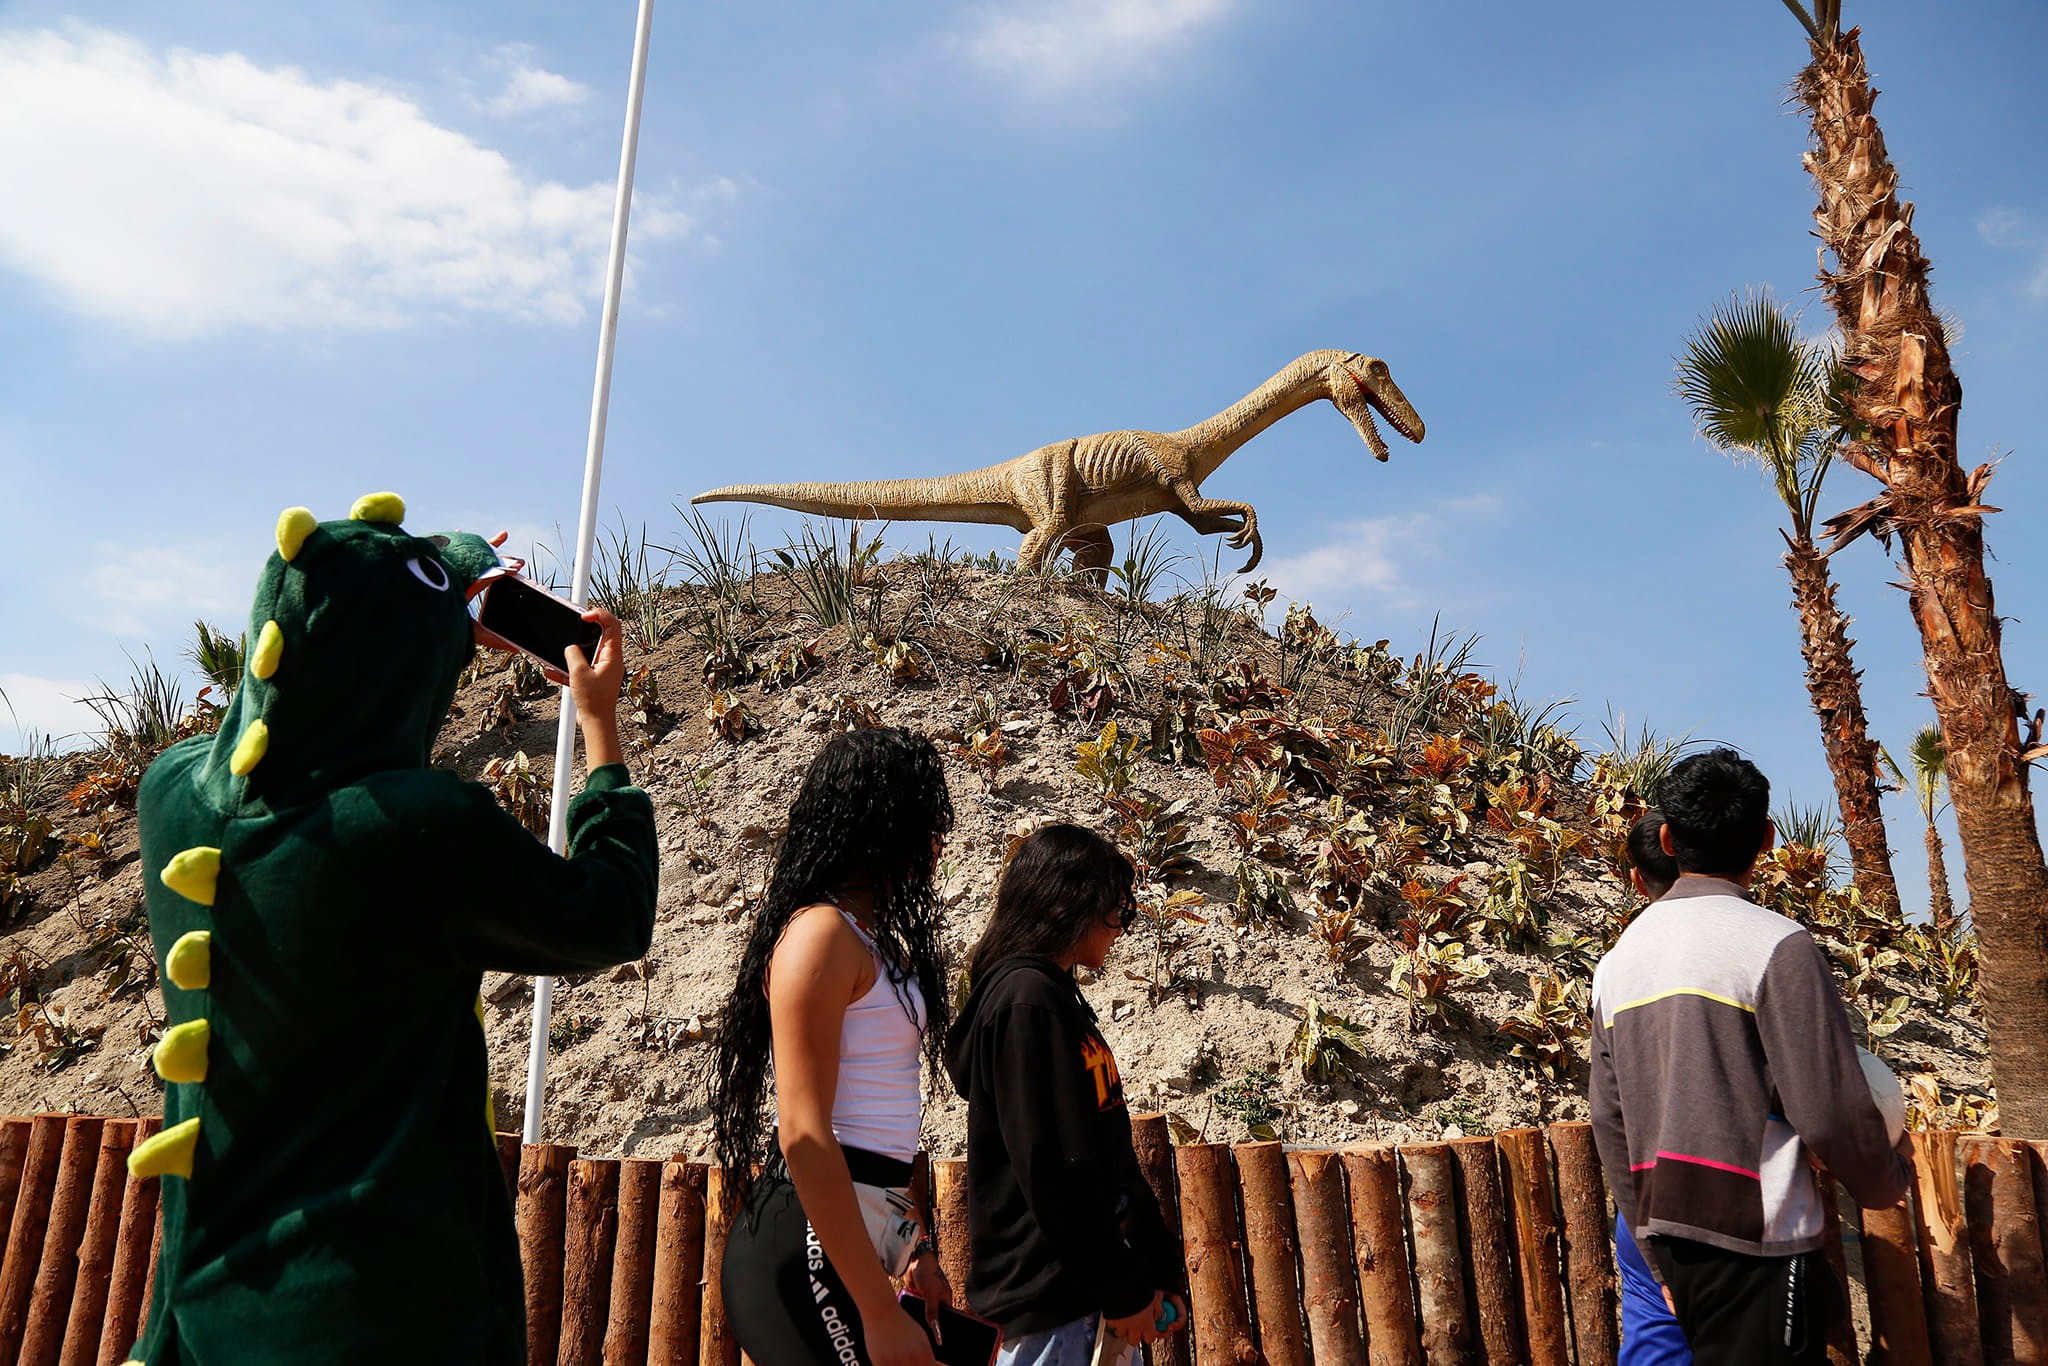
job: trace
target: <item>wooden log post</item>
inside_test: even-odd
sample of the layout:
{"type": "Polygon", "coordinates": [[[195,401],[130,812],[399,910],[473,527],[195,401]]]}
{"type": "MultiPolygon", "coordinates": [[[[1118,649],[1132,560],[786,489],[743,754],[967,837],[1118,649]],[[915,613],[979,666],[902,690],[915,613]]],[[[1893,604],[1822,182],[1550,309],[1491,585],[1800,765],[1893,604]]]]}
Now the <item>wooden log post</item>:
{"type": "Polygon", "coordinates": [[[1856,1332],[1852,1316],[1840,1207],[1841,1196],[1836,1182],[1824,1169],[1816,1168],[1814,1174],[1824,1221],[1824,1259],[1835,1287],[1834,1304],[1839,1307],[1829,1323],[1827,1354],[1828,1366],[1857,1366],[1856,1332]]]}
{"type": "Polygon", "coordinates": [[[1982,1344],[1969,1236],[1958,1177],[1957,1134],[1951,1130],[1914,1132],[1914,1214],[1931,1345],[1942,1366],[1983,1366],[1982,1344]]]}
{"type": "Polygon", "coordinates": [[[1354,1251],[1370,1366],[1423,1366],[1422,1347],[1415,1314],[1398,1160],[1393,1146],[1375,1144],[1348,1149],[1342,1154],[1352,1215],[1354,1251]]]}
{"type": "Polygon", "coordinates": [[[2021,1366],[2048,1366],[2048,1278],[2030,1169],[2031,1156],[2027,1145],[2014,1139],[1968,1137],[1958,1140],[1964,1163],[1964,1204],[1970,1233],[1984,1360],[2021,1366]]]}
{"type": "Polygon", "coordinates": [[[563,1279],[563,1264],[568,1169],[575,1152],[574,1145],[540,1144],[523,1147],[515,1212],[523,1269],[529,1366],[555,1366],[560,1342],[563,1279]]]}
{"type": "Polygon", "coordinates": [[[1933,1360],[1912,1217],[1907,1200],[1885,1209],[1860,1211],[1861,1245],[1871,1321],[1871,1349],[1869,1360],[1875,1366],[1930,1366],[1933,1360]]]}
{"type": "Polygon", "coordinates": [[[1617,1277],[1606,1188],[1590,1124],[1582,1121],[1553,1124],[1546,1131],[1557,1176],[1558,1201],[1562,1219],[1569,1309],[1577,1366],[1615,1366],[1619,1349],[1617,1277]]]}
{"type": "Polygon", "coordinates": [[[521,1136],[516,1133],[501,1133],[495,1135],[496,1150],[504,1176],[508,1197],[516,1203],[518,1192],[518,1176],[522,1158],[521,1136]]]}
{"type": "Polygon", "coordinates": [[[726,1196],[728,1176],[721,1167],[709,1168],[706,1186],[706,1220],[702,1264],[699,1342],[699,1366],[736,1366],[740,1359],[737,1341],[732,1335],[725,1311],[722,1289],[722,1265],[728,1233],[735,1212],[726,1196]]]}
{"type": "Polygon", "coordinates": [[[1195,1359],[1205,1366],[1221,1366],[1225,1363],[1253,1366],[1261,1359],[1252,1333],[1243,1278],[1238,1261],[1239,1223],[1227,1145],[1200,1143],[1179,1145],[1174,1151],[1181,1202],[1184,1253],[1190,1288],[1190,1308],[1195,1359]]]}
{"type": "Polygon", "coordinates": [[[607,1325],[605,1329],[602,1358],[605,1366],[645,1366],[647,1358],[655,1237],[657,1231],[662,1163],[644,1159],[622,1159],[618,1164],[616,1234],[607,1325]]]}
{"type": "Polygon", "coordinates": [[[1254,1322],[1263,1359],[1270,1366],[1308,1366],[1309,1358],[1302,1309],[1297,1233],[1285,1154],[1279,1142],[1238,1143],[1233,1150],[1243,1215],[1243,1239],[1254,1322]]]}
{"type": "Polygon", "coordinates": [[[1501,1173],[1502,1157],[1493,1138],[1469,1137],[1449,1142],[1448,1148],[1457,1173],[1458,1196],[1465,1234],[1464,1269],[1473,1318],[1478,1328],[1479,1361],[1486,1366],[1517,1366],[1524,1360],[1520,1301],[1508,1231],[1509,1227],[1501,1173]]]}
{"type": "Polygon", "coordinates": [[[570,1162],[565,1216],[561,1332],[557,1360],[560,1366],[600,1366],[609,1311],[612,1271],[617,1234],[619,1165],[616,1161],[579,1159],[570,1162]]]}
{"type": "MultiPolygon", "coordinates": [[[[159,1228],[160,1178],[127,1178],[124,1183],[115,1248],[99,1342],[96,1366],[117,1366],[130,1359],[130,1349],[140,1335],[159,1228]]],[[[134,1142],[139,1143],[161,1129],[161,1118],[152,1116],[138,1122],[134,1142]]]]}
{"type": "MultiPolygon", "coordinates": [[[[1176,1245],[1182,1241],[1183,1227],[1178,1190],[1177,1170],[1169,1123],[1163,1114],[1148,1113],[1132,1116],[1133,1142],[1137,1159],[1153,1191],[1169,1233],[1176,1245]]],[[[1188,1326],[1145,1348],[1150,1366],[1192,1366],[1192,1326],[1188,1326]]]]}
{"type": "Polygon", "coordinates": [[[970,1258],[969,1192],[965,1161],[961,1159],[942,1159],[931,1163],[932,1207],[937,1227],[935,1233],[942,1269],[959,1303],[964,1306],[970,1258]]]}
{"type": "Polygon", "coordinates": [[[1335,1152],[1299,1150],[1287,1154],[1295,1217],[1302,1257],[1302,1295],[1311,1353],[1315,1366],[1367,1366],[1365,1326],[1360,1318],[1348,1203],[1341,1160],[1335,1152]]]}
{"type": "Polygon", "coordinates": [[[16,1200],[28,1151],[33,1121],[26,1118],[8,1118],[0,1121],[0,1262],[4,1262],[5,1253],[16,1200]]]}
{"type": "Polygon", "coordinates": [[[15,1205],[4,1263],[0,1263],[0,1362],[16,1362],[27,1325],[30,1303],[51,1211],[51,1206],[64,1144],[67,1117],[60,1114],[40,1114],[34,1117],[15,1205]]]}
{"type": "Polygon", "coordinates": [[[97,1116],[72,1115],[66,1121],[62,1153],[53,1190],[41,1256],[32,1287],[28,1318],[23,1331],[18,1366],[56,1366],[75,1286],[78,1263],[77,1255],[90,1209],[104,1120],[97,1116]]]}
{"type": "Polygon", "coordinates": [[[1508,1169],[1510,1204],[1519,1263],[1528,1355],[1533,1366],[1569,1366],[1571,1357],[1562,1279],[1561,1240],[1547,1150],[1541,1129],[1523,1128],[1504,1131],[1496,1137],[1508,1169]]]}
{"type": "Polygon", "coordinates": [[[1406,1181],[1406,1199],[1414,1256],[1414,1271],[1423,1355],[1430,1366],[1463,1366],[1478,1340],[1468,1306],[1459,1223],[1456,1169],[1449,1147],[1441,1142],[1401,1146],[1399,1152],[1406,1181]]]}
{"type": "Polygon", "coordinates": [[[59,1366],[94,1366],[98,1355],[126,1185],[126,1159],[135,1142],[138,1125],[135,1120],[107,1120],[102,1129],[89,1209],[77,1251],[77,1274],[59,1356],[59,1366]]]}
{"type": "Polygon", "coordinates": [[[647,1356],[650,1366],[697,1366],[703,1295],[706,1167],[676,1159],[665,1164],[661,1169],[658,1226],[655,1234],[647,1356]]]}

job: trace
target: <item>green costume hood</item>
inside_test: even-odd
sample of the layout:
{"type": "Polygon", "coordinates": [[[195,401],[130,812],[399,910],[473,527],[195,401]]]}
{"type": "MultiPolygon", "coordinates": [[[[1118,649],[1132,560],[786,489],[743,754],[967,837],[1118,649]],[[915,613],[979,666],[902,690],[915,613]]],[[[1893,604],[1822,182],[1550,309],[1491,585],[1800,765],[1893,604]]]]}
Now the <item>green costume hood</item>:
{"type": "Polygon", "coordinates": [[[405,508],[396,494],[382,493],[358,499],[349,520],[318,523],[307,509],[291,508],[278,519],[277,546],[259,581],[248,629],[249,651],[243,679],[217,732],[200,781],[223,808],[281,806],[379,771],[423,766],[474,649],[466,594],[477,578],[500,561],[483,538],[463,533],[414,537],[398,525],[405,508]]]}

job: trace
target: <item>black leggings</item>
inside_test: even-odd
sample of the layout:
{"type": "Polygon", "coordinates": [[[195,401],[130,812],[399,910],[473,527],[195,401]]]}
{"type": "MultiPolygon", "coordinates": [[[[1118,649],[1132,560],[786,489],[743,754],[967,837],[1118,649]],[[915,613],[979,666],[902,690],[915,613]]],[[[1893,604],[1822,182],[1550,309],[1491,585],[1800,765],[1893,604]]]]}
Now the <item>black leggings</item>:
{"type": "MultiPolygon", "coordinates": [[[[776,1159],[752,1185],[730,1231],[722,1264],[722,1291],[729,1325],[740,1348],[759,1366],[856,1366],[867,1361],[859,1314],[843,1282],[818,1243],[782,1164],[776,1159]]],[[[900,1186],[909,1183],[909,1164],[849,1147],[845,1151],[855,1179],[873,1184],[900,1186]]]]}

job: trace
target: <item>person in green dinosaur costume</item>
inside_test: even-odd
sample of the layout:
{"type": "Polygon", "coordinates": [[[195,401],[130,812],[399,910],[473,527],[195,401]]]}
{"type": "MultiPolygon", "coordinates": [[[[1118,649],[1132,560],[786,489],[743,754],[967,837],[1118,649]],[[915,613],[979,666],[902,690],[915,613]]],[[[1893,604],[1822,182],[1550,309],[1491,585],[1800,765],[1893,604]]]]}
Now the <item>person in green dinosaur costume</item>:
{"type": "Polygon", "coordinates": [[[255,598],[244,677],[217,732],[172,746],[147,771],[139,797],[145,891],[169,1022],[153,1061],[168,1085],[164,1129],[133,1152],[131,1172],[162,1177],[162,1240],[150,1312],[134,1357],[148,1363],[525,1362],[522,1276],[509,1199],[493,1140],[480,996],[482,970],[551,974],[599,969],[644,955],[655,917],[657,853],[652,807],[621,764],[615,710],[623,668],[615,619],[591,662],[572,654],[571,680],[590,774],[568,811],[568,857],[557,856],[499,807],[487,788],[429,766],[430,746],[474,651],[465,590],[498,559],[476,535],[414,536],[401,529],[402,500],[380,493],[358,500],[348,521],[319,522],[303,507],[284,512],[255,598]]]}

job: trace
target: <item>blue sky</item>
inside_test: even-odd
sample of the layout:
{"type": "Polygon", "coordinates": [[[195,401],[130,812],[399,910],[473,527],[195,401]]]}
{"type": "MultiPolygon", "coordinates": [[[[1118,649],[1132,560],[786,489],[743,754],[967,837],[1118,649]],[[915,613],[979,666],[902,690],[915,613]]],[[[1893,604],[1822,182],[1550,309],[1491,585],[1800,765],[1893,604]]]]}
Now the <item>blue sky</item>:
{"type": "MultiPolygon", "coordinates": [[[[1204,491],[1258,504],[1274,582],[1357,634],[1413,650],[1432,619],[1485,637],[1476,656],[1538,698],[1568,694],[1591,735],[1606,711],[1748,749],[1794,801],[1831,795],[1802,681],[1774,501],[1756,476],[1702,447],[1670,389],[1670,359],[1701,312],[1736,288],[1767,284],[1819,326],[1803,123],[1784,106],[1804,38],[1776,0],[1710,6],[1318,3],[1234,0],[930,0],[885,6],[697,4],[657,7],[605,484],[606,515],[672,534],[676,501],[731,479],[867,477],[960,470],[1087,431],[1185,426],[1227,404],[1301,351],[1331,346],[1383,356],[1430,428],[1381,467],[1326,405],[1295,415],[1229,461],[1204,491]]],[[[573,525],[633,4],[93,5],[15,1],[0,18],[0,683],[27,724],[63,733],[83,724],[66,698],[127,677],[127,653],[177,659],[196,615],[238,622],[278,508],[302,502],[331,517],[373,488],[404,492],[416,527],[573,525]]],[[[1852,0],[1942,306],[1960,319],[1966,461],[2011,453],[1991,486],[1993,566],[2014,682],[2048,692],[2038,435],[2048,427],[2048,181],[2038,149],[2048,142],[2048,9],[2030,0],[1948,7],[1852,0]]],[[[1897,749],[1926,717],[1917,642],[1886,556],[1864,543],[1835,561],[1878,736],[1897,749]]],[[[1892,833],[1902,876],[1918,886],[1919,817],[1898,799],[1892,833]]],[[[1867,480],[1839,470],[1824,501],[1830,512],[1868,497],[1867,480]]],[[[979,547],[1015,550],[1009,532],[937,529],[979,547]]]]}

